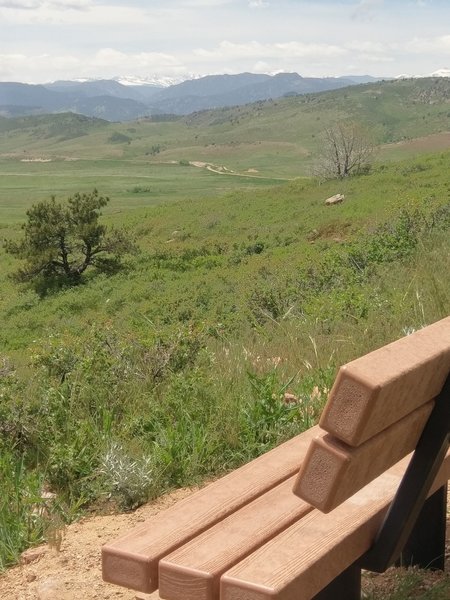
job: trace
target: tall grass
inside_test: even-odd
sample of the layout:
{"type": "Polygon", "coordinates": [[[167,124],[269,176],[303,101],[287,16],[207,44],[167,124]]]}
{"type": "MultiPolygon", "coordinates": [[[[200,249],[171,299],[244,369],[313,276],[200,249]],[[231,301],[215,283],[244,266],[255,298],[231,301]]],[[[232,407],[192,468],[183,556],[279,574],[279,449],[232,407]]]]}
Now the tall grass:
{"type": "Polygon", "coordinates": [[[43,541],[44,527],[44,521],[38,507],[42,507],[42,499],[41,494],[44,475],[27,469],[23,458],[3,447],[0,453],[0,473],[1,487],[0,510],[0,570],[17,561],[19,554],[28,547],[43,541]]]}

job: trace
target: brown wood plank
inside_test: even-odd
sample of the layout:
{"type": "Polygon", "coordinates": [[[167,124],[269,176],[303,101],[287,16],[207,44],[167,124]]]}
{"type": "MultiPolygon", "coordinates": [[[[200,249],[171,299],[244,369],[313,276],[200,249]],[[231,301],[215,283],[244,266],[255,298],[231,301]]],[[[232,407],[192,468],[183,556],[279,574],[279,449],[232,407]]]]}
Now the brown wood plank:
{"type": "MultiPolygon", "coordinates": [[[[221,579],[220,600],[309,600],[369,549],[398,487],[409,458],[407,457],[368,485],[329,514],[324,514],[315,509],[286,530],[225,573],[221,579]]],[[[446,483],[450,475],[450,450],[431,489],[430,495],[446,483]]]]}
{"type": "Polygon", "coordinates": [[[296,495],[324,512],[329,512],[407,455],[414,450],[424,427],[434,406],[434,400],[422,406],[356,448],[344,444],[329,434],[315,439],[312,443],[303,462],[293,490],[296,495]]]}
{"type": "Polygon", "coordinates": [[[320,421],[321,427],[341,440],[352,446],[357,446],[433,398],[439,393],[450,370],[450,316],[442,320],[353,361],[341,367],[320,421]]]}
{"type": "Polygon", "coordinates": [[[166,510],[156,515],[145,523],[133,529],[119,539],[102,546],[102,565],[103,577],[105,581],[147,593],[154,591],[158,586],[158,562],[162,558],[218,522],[296,473],[313,438],[320,434],[319,427],[314,427],[211,484],[166,510]]]}
{"type": "Polygon", "coordinates": [[[206,531],[159,562],[159,584],[160,596],[166,600],[213,600],[219,596],[220,577],[225,571],[276,535],[312,510],[311,506],[295,497],[292,491],[294,477],[284,482],[206,531]]]}

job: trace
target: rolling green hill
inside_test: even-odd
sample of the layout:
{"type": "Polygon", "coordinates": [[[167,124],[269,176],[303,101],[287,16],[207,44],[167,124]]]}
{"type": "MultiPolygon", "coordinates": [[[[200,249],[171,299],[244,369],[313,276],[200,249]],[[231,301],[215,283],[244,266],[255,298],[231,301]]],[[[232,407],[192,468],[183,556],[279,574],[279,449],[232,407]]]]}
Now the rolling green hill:
{"type": "Polygon", "coordinates": [[[450,130],[450,81],[446,78],[406,80],[360,85],[329,92],[260,102],[243,106],[200,112],[167,121],[146,119],[131,123],[118,124],[72,115],[62,115],[0,120],[0,153],[19,157],[36,154],[52,158],[118,158],[158,162],[167,159],[174,159],[230,161],[229,168],[243,168],[253,164],[267,169],[267,154],[272,158],[274,170],[283,162],[288,162],[291,177],[306,169],[309,154],[317,148],[320,131],[340,119],[351,118],[371,127],[375,141],[380,144],[392,143],[450,130]],[[283,159],[276,157],[282,143],[283,159]],[[240,164],[243,155],[247,157],[246,164],[240,164]]]}

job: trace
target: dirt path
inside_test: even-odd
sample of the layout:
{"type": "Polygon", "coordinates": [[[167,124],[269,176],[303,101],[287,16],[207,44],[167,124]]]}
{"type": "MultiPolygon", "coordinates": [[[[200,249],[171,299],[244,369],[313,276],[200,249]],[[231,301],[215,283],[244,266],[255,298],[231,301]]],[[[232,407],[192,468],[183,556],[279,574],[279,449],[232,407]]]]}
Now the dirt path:
{"type": "Polygon", "coordinates": [[[250,169],[245,173],[236,172],[224,166],[213,165],[213,164],[201,161],[191,161],[188,163],[192,166],[199,168],[203,168],[211,172],[222,175],[226,175],[238,177],[254,178],[268,180],[290,181],[294,180],[292,178],[274,177],[268,177],[255,174],[258,171],[255,169],[250,169]]]}
{"type": "MultiPolygon", "coordinates": [[[[133,513],[84,518],[66,528],[59,552],[45,545],[23,554],[39,555],[35,560],[10,569],[0,576],[0,600],[135,600],[136,592],[104,583],[101,578],[100,548],[106,542],[112,540],[157,512],[189,494],[192,490],[179,490],[160,499],[156,502],[142,506],[133,513]]],[[[159,599],[158,593],[145,598],[159,599]]]]}

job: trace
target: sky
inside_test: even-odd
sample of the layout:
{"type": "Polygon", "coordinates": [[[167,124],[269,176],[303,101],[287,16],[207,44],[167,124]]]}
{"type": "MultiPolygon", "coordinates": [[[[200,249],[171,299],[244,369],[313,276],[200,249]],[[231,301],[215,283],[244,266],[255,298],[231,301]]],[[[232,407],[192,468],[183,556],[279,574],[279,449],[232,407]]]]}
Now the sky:
{"type": "Polygon", "coordinates": [[[150,0],[0,0],[0,81],[20,81],[34,84],[73,78],[153,77],[184,78],[209,74],[250,72],[261,73],[294,72],[315,77],[367,74],[386,77],[428,75],[439,70],[450,68],[450,0],[150,0]]]}

